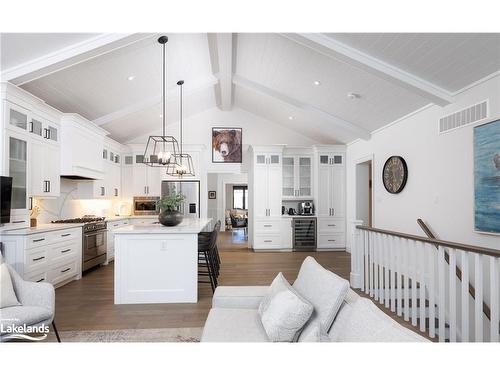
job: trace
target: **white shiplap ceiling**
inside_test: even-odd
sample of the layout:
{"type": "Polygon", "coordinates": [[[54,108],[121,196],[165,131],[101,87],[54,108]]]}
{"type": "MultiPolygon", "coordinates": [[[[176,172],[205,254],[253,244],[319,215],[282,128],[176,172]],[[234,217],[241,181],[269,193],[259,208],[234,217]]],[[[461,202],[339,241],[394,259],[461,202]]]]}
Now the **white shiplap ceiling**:
{"type": "MultiPolygon", "coordinates": [[[[482,78],[500,70],[500,34],[319,34],[285,35],[269,34],[236,34],[231,38],[202,34],[169,34],[167,70],[169,100],[167,122],[176,121],[178,113],[176,80],[185,79],[185,116],[191,116],[217,105],[224,109],[233,105],[290,128],[320,142],[345,143],[360,137],[368,138],[370,132],[432,102],[442,106],[451,101],[454,92],[482,78]],[[347,93],[359,94],[359,99],[348,99],[347,93]],[[343,58],[344,49],[350,53],[349,58],[343,58]],[[380,66],[390,70],[379,73],[380,66]],[[358,55],[363,57],[362,61],[354,61],[358,55]],[[330,42],[334,44],[335,50],[330,51],[330,42]],[[318,35],[322,45],[317,45],[318,35]],[[373,67],[370,61],[377,61],[373,67]]],[[[156,40],[159,34],[144,34],[139,37],[132,35],[123,46],[111,48],[92,57],[39,77],[32,71],[28,82],[20,86],[64,112],[77,112],[104,127],[115,139],[124,142],[156,129],[160,125],[161,63],[161,48],[156,40]]],[[[94,34],[2,34],[2,58],[12,71],[15,66],[88,38],[94,38],[94,34]],[[39,47],[28,54],[17,46],[38,39],[39,47]]]]}

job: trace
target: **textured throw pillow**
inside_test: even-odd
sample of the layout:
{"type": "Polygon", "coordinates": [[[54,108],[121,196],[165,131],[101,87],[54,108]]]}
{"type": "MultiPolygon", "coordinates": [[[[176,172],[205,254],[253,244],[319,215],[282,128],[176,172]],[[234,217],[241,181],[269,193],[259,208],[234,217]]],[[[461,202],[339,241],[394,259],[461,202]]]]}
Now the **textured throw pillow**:
{"type": "Polygon", "coordinates": [[[306,326],[302,331],[299,337],[298,342],[331,342],[330,338],[322,328],[319,321],[315,321],[308,324],[306,326]]]}
{"type": "Polygon", "coordinates": [[[15,294],[12,282],[9,271],[5,263],[1,263],[0,266],[0,308],[20,305],[15,294]]]}
{"type": "Polygon", "coordinates": [[[313,305],[314,309],[311,319],[311,323],[318,320],[324,332],[328,332],[334,320],[349,289],[349,282],[324,268],[311,257],[307,257],[304,261],[300,269],[299,274],[292,287],[302,296],[313,305]]]}
{"type": "Polygon", "coordinates": [[[293,289],[281,273],[279,273],[272,283],[267,294],[262,300],[258,310],[262,324],[270,341],[277,342],[291,342],[296,341],[301,330],[309,319],[313,311],[313,306],[293,289]]]}

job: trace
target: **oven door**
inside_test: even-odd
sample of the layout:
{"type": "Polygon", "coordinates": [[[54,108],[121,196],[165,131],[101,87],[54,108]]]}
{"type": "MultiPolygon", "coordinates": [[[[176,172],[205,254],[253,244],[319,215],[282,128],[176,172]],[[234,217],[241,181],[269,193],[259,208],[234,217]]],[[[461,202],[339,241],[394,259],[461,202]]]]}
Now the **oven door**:
{"type": "Polygon", "coordinates": [[[98,258],[106,255],[107,249],[107,230],[91,232],[84,234],[83,247],[83,260],[84,264],[96,258],[98,258]]]}

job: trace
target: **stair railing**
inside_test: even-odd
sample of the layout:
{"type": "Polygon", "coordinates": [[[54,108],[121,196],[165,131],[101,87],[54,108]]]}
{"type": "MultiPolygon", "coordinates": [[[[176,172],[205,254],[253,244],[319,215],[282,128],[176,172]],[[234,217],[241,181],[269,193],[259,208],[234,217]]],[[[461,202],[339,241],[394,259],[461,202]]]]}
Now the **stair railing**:
{"type": "Polygon", "coordinates": [[[487,341],[498,342],[500,334],[499,307],[500,250],[434,239],[360,225],[356,220],[353,224],[351,248],[351,287],[360,289],[374,299],[432,338],[437,338],[442,342],[446,341],[479,342],[487,341]],[[469,259],[474,269],[475,299],[471,308],[469,294],[469,259]],[[490,302],[490,319],[485,319],[483,313],[484,290],[489,292],[490,302]],[[457,262],[461,264],[461,278],[456,277],[457,262]],[[489,271],[488,278],[483,271],[487,266],[489,271]]]}

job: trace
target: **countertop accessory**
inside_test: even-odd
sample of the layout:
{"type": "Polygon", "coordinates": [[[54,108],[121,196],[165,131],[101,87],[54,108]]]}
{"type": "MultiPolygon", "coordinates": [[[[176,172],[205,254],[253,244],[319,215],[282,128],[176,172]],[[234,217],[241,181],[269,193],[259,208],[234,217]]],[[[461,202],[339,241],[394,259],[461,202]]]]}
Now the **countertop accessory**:
{"type": "Polygon", "coordinates": [[[158,217],[160,223],[165,226],[175,226],[181,223],[183,219],[183,215],[177,209],[184,200],[184,196],[174,191],[168,196],[159,200],[158,205],[160,209],[160,213],[158,217]]]}

